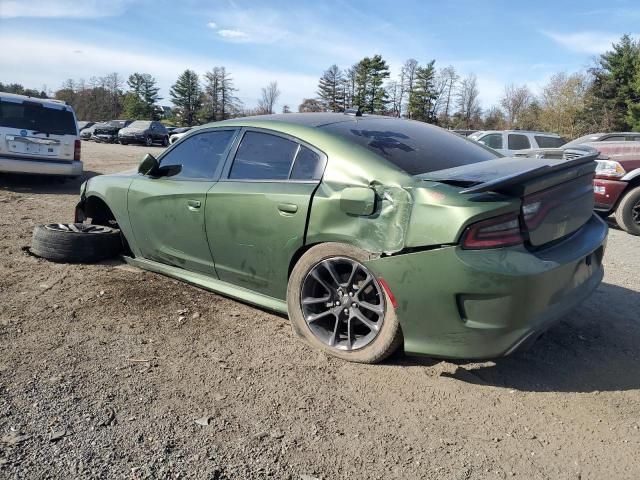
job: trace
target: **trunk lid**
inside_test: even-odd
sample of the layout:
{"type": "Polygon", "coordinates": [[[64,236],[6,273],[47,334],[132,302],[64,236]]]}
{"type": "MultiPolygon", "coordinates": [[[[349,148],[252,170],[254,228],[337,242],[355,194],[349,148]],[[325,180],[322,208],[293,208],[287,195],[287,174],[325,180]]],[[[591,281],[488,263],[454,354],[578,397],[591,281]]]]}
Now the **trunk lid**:
{"type": "Polygon", "coordinates": [[[593,213],[594,202],[592,182],[596,165],[597,152],[583,155],[571,160],[557,160],[545,158],[513,158],[507,157],[429,173],[416,176],[421,180],[438,182],[461,187],[460,193],[472,199],[475,194],[482,199],[488,191],[512,197],[517,197],[520,201],[520,222],[522,230],[532,247],[540,247],[562,238],[576,231],[588,221],[593,213]]]}

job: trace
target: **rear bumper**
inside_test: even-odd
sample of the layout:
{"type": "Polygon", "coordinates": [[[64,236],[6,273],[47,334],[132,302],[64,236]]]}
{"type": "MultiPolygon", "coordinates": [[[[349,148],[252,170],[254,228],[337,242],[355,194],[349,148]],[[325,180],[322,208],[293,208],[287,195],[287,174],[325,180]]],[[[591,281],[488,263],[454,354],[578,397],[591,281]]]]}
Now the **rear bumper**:
{"type": "Polygon", "coordinates": [[[597,178],[593,180],[595,208],[597,211],[608,212],[612,211],[615,208],[622,193],[627,188],[628,183],[623,181],[615,180],[599,179],[597,178]]]}
{"type": "Polygon", "coordinates": [[[531,253],[522,246],[492,250],[463,250],[458,247],[447,247],[416,253],[387,257],[369,261],[367,265],[376,275],[385,279],[398,303],[397,315],[403,330],[406,352],[451,358],[480,359],[504,356],[533,340],[591,294],[603,278],[602,257],[607,237],[607,225],[594,214],[587,224],[565,241],[543,251],[531,253]]]}
{"type": "Polygon", "coordinates": [[[63,161],[50,161],[47,159],[27,160],[29,159],[20,160],[11,158],[5,158],[0,156],[0,172],[26,173],[31,174],[59,175],[66,176],[80,176],[83,172],[83,165],[81,161],[73,161],[69,162],[63,161]]]}

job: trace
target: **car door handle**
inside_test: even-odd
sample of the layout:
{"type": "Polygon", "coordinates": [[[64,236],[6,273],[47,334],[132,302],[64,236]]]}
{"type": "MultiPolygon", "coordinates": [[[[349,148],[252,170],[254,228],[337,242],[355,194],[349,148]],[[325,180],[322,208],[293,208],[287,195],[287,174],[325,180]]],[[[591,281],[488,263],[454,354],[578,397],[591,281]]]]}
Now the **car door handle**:
{"type": "Polygon", "coordinates": [[[187,206],[189,210],[193,211],[197,211],[201,206],[201,202],[197,200],[188,200],[187,202],[187,206]]]}
{"type": "Polygon", "coordinates": [[[279,203],[277,207],[280,212],[292,214],[296,213],[299,207],[295,204],[287,203],[279,203]]]}

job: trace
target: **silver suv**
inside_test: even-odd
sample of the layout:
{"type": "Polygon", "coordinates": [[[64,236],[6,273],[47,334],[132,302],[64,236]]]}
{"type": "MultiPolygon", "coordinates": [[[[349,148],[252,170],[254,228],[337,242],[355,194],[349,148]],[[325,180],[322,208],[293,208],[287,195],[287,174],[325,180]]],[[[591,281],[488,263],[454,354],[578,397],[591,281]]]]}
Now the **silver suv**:
{"type": "Polygon", "coordinates": [[[565,144],[566,140],[556,134],[534,131],[512,130],[507,130],[503,131],[480,131],[470,134],[468,138],[479,142],[505,155],[509,156],[513,155],[520,150],[544,148],[557,148],[565,144]]]}
{"type": "Polygon", "coordinates": [[[83,170],[80,155],[81,150],[75,114],[73,108],[62,101],[24,96],[0,92],[0,172],[9,172],[74,176],[80,176],[83,170]]]}

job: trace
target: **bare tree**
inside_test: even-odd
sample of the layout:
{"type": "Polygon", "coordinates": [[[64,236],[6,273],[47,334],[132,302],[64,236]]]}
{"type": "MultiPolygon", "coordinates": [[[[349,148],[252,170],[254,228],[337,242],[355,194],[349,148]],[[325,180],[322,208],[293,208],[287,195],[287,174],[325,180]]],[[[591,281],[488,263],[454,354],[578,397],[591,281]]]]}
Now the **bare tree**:
{"type": "Polygon", "coordinates": [[[401,111],[401,92],[402,88],[400,83],[394,80],[388,83],[386,87],[387,95],[389,102],[390,107],[389,113],[396,117],[400,117],[401,111]]]}
{"type": "Polygon", "coordinates": [[[298,112],[302,113],[317,112],[323,112],[324,108],[321,102],[317,99],[305,98],[298,108],[298,112]]]}
{"type": "Polygon", "coordinates": [[[268,86],[262,88],[262,95],[258,102],[258,108],[262,114],[272,114],[276,103],[282,92],[278,88],[277,81],[272,81],[274,82],[270,82],[268,86]]]}
{"type": "Polygon", "coordinates": [[[479,92],[477,84],[477,78],[474,74],[470,74],[462,80],[456,94],[456,104],[458,108],[457,116],[459,117],[463,127],[467,129],[472,128],[472,122],[479,118],[481,111],[479,100],[479,92]]]}
{"type": "Polygon", "coordinates": [[[547,84],[543,87],[540,102],[541,111],[539,117],[540,127],[544,130],[558,133],[569,138],[573,138],[585,134],[591,126],[579,120],[585,108],[585,98],[588,92],[589,84],[588,78],[583,73],[576,73],[569,75],[563,72],[553,75],[547,84]]]}
{"type": "Polygon", "coordinates": [[[518,126],[519,116],[526,110],[533,100],[533,96],[532,94],[526,85],[518,86],[511,84],[505,87],[504,93],[500,101],[500,103],[505,112],[508,128],[514,128],[518,126]]]}
{"type": "Polygon", "coordinates": [[[449,66],[440,70],[439,75],[443,90],[442,89],[441,112],[441,124],[447,129],[450,125],[450,115],[452,100],[459,77],[456,72],[454,66],[449,66]]]}

